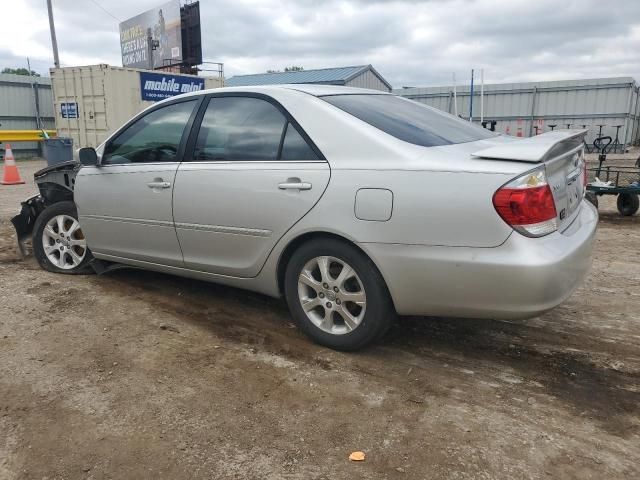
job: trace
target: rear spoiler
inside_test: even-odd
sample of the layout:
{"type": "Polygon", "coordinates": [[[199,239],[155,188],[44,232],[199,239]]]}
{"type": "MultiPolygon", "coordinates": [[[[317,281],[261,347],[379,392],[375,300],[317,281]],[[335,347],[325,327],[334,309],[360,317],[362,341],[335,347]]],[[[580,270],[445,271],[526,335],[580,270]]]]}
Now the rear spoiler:
{"type": "Polygon", "coordinates": [[[511,142],[481,150],[472,154],[472,156],[480,158],[517,161],[536,163],[541,163],[558,156],[581,145],[588,130],[561,130],[548,132],[543,134],[511,142]]]}

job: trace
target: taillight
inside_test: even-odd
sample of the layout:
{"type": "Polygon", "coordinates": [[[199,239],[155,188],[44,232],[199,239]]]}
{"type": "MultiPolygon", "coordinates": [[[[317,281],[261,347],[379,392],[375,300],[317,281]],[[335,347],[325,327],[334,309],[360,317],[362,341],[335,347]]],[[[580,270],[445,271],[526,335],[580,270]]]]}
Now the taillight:
{"type": "Polygon", "coordinates": [[[545,170],[542,168],[529,172],[513,180],[496,191],[493,197],[493,204],[497,212],[505,222],[524,235],[534,237],[544,236],[557,230],[557,213],[553,196],[551,189],[546,180],[545,170]]]}

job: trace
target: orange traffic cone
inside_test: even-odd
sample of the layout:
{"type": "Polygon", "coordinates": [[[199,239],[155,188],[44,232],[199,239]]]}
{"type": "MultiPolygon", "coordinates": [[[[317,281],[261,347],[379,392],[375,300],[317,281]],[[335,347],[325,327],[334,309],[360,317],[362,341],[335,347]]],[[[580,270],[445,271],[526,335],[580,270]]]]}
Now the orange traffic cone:
{"type": "Polygon", "coordinates": [[[3,171],[3,177],[1,182],[0,180],[0,184],[7,185],[24,184],[25,182],[21,179],[20,174],[15,161],[10,145],[6,143],[5,148],[5,155],[3,171]]]}

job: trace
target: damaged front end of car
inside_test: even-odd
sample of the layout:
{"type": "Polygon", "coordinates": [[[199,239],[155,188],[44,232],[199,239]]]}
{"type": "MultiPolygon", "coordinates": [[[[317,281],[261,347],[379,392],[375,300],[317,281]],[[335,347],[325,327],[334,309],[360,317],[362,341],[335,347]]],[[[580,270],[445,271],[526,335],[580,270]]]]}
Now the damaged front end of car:
{"type": "Polygon", "coordinates": [[[18,243],[22,255],[26,254],[26,243],[31,237],[35,221],[45,208],[55,203],[63,201],[73,201],[75,180],[80,164],[74,161],[68,161],[44,168],[34,174],[34,179],[41,193],[21,202],[21,212],[11,219],[17,235],[18,243]]]}

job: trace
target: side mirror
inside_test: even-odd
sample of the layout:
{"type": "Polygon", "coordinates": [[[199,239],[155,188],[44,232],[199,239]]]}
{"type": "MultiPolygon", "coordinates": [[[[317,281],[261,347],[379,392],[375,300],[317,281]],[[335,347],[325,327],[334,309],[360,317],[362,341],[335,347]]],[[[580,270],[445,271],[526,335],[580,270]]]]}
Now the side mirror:
{"type": "Polygon", "coordinates": [[[97,153],[95,149],[91,147],[86,147],[80,149],[78,153],[80,162],[82,165],[89,166],[96,166],[98,163],[98,158],[97,153]]]}

